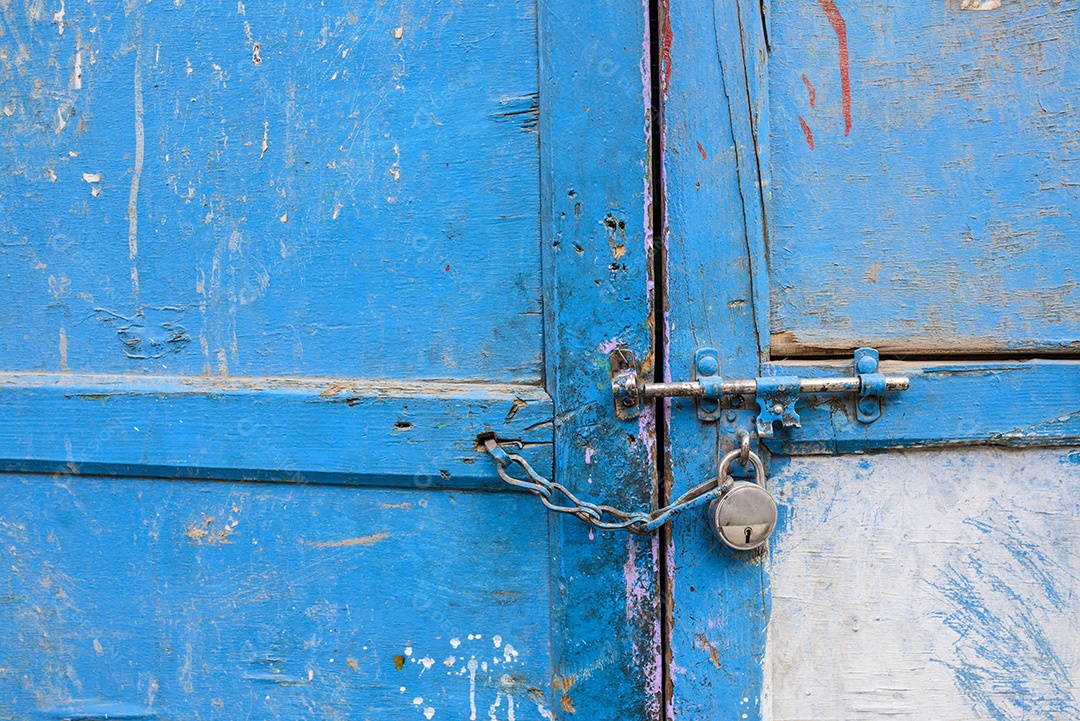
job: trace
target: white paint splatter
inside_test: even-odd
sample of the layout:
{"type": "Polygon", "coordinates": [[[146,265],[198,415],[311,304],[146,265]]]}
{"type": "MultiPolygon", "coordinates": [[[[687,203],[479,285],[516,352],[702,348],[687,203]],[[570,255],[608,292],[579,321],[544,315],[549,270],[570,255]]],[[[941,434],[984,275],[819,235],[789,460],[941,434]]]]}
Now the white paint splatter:
{"type": "Polygon", "coordinates": [[[136,49],[134,76],[135,148],[134,166],[129,194],[128,209],[129,228],[128,232],[129,258],[131,262],[131,274],[132,292],[136,297],[139,293],[139,284],[136,260],[138,249],[137,231],[138,217],[137,204],[140,180],[144,162],[145,142],[143,118],[143,103],[141,69],[142,53],[141,44],[136,49]]]}
{"type": "Polygon", "coordinates": [[[429,720],[433,717],[435,713],[435,709],[432,707],[426,707],[423,712],[425,717],[429,720]]]}
{"type": "Polygon", "coordinates": [[[74,67],[72,77],[69,84],[71,89],[78,90],[82,89],[82,52],[80,48],[76,53],[74,63],[74,67]]]}
{"type": "Polygon", "coordinates": [[[413,699],[413,704],[415,705],[419,705],[423,704],[424,699],[421,697],[417,697],[413,699]]]}
{"type": "Polygon", "coordinates": [[[470,679],[470,721],[476,721],[476,701],[475,697],[476,687],[476,671],[478,665],[474,657],[467,663],[470,679]]]}
{"type": "Polygon", "coordinates": [[[423,667],[423,669],[419,675],[423,675],[423,673],[431,668],[434,664],[435,660],[429,656],[426,656],[418,660],[423,667]]]}
{"type": "Polygon", "coordinates": [[[62,35],[64,32],[64,20],[66,12],[64,0],[60,0],[60,8],[53,16],[53,21],[58,24],[58,34],[62,35]]]}
{"type": "Polygon", "coordinates": [[[413,652],[413,651],[412,647],[405,647],[404,650],[404,654],[407,658],[408,657],[412,656],[413,652]]]}
{"type": "Polygon", "coordinates": [[[460,639],[456,638],[452,638],[451,640],[450,638],[450,644],[452,648],[457,649],[460,645],[460,639]]]}
{"type": "Polygon", "coordinates": [[[499,635],[495,635],[492,639],[495,648],[499,648],[502,643],[502,637],[499,635]]]}
{"type": "Polygon", "coordinates": [[[453,666],[456,661],[456,656],[448,656],[443,662],[444,665],[449,668],[453,666]]]}
{"type": "Polygon", "coordinates": [[[508,663],[517,661],[518,657],[518,653],[511,644],[507,643],[505,646],[503,651],[504,655],[504,660],[508,663]]]}
{"type": "Polygon", "coordinates": [[[100,183],[102,179],[102,175],[95,173],[83,173],[82,176],[83,180],[88,183],[100,183]]]}
{"type": "Polygon", "coordinates": [[[586,446],[584,450],[585,450],[585,461],[586,465],[591,464],[591,460],[595,452],[593,448],[586,446]]]}

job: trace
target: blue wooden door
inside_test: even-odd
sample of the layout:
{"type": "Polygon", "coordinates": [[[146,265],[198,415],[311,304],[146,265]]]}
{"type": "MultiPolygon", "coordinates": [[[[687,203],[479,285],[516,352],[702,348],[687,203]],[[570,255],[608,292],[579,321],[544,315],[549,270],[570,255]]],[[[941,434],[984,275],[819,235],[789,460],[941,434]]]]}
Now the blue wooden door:
{"type": "MultiPolygon", "coordinates": [[[[762,446],[770,453],[769,486],[780,504],[780,522],[765,554],[724,552],[695,517],[676,520],[670,536],[670,703],[676,718],[773,719],[1072,719],[1080,715],[1080,566],[1078,525],[1080,369],[1075,360],[1080,256],[1077,93],[1080,16],[1068,2],[987,0],[855,3],[845,0],[689,1],[663,7],[664,158],[668,221],[666,266],[669,377],[692,378],[695,349],[718,347],[723,377],[851,375],[855,348],[872,345],[882,352],[882,370],[910,377],[910,390],[886,396],[880,420],[860,423],[852,396],[802,397],[800,427],[779,428],[762,446]]],[[[742,410],[705,425],[690,402],[668,402],[668,467],[675,494],[712,474],[716,448],[730,448],[742,410]]]]}
{"type": "Polygon", "coordinates": [[[550,519],[537,500],[503,484],[476,437],[485,432],[519,445],[537,469],[588,495],[647,506],[655,493],[652,415],[626,426],[611,417],[607,355],[616,343],[652,347],[648,9],[615,4],[599,9],[561,0],[476,2],[88,2],[17,0],[0,6],[0,219],[0,471],[0,718],[309,718],[398,719],[655,718],[660,686],[657,541],[591,532],[576,520],[550,519]]]}

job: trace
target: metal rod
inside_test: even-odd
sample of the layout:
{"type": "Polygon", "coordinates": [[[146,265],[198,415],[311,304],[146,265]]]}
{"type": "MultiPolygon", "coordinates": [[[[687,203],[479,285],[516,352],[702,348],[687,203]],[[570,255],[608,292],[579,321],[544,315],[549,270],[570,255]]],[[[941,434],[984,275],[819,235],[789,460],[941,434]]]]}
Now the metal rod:
{"type": "MultiPolygon", "coordinates": [[[[862,387],[859,377],[840,377],[838,378],[799,378],[799,393],[833,393],[856,392],[862,387]]],[[[700,397],[705,395],[704,387],[697,381],[657,383],[645,383],[641,392],[646,400],[661,397],[700,397]]],[[[745,395],[757,395],[757,380],[745,380],[721,381],[721,391],[724,396],[745,395]]],[[[900,391],[908,389],[910,383],[908,378],[903,376],[886,376],[886,391],[900,391]]]]}

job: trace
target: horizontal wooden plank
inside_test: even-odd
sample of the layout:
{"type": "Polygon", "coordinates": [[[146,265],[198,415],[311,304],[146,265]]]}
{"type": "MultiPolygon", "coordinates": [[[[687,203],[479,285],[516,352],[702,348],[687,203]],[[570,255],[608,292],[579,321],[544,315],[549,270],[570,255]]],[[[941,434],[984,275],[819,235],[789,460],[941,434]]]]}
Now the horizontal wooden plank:
{"type": "MultiPolygon", "coordinates": [[[[802,397],[798,406],[802,428],[779,429],[766,446],[775,453],[789,454],[862,452],[873,449],[957,445],[1038,446],[1080,444],[1080,362],[1038,360],[1025,362],[977,362],[925,363],[882,361],[882,373],[908,375],[912,384],[907,391],[887,394],[881,419],[868,425],[855,421],[853,396],[822,395],[802,397]]],[[[851,363],[774,363],[765,367],[764,374],[818,376],[837,375],[851,371],[851,363]]]]}
{"type": "Polygon", "coordinates": [[[541,472],[551,469],[552,406],[545,392],[535,386],[438,382],[409,383],[363,380],[51,375],[0,373],[0,469],[26,471],[276,481],[352,483],[440,488],[502,487],[489,458],[475,447],[476,434],[486,431],[530,444],[529,458],[541,472]]]}
{"type": "Polygon", "coordinates": [[[0,719],[394,719],[414,721],[468,719],[474,708],[485,720],[516,706],[517,719],[551,719],[548,696],[551,676],[548,519],[527,495],[395,489],[60,477],[8,474],[0,477],[0,543],[5,557],[0,580],[0,719]]]}

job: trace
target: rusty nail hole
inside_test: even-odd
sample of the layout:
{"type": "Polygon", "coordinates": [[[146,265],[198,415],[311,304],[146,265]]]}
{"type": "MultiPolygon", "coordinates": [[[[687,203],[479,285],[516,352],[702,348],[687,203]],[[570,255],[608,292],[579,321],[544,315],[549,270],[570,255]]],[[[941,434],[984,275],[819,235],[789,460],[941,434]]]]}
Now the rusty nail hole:
{"type": "Polygon", "coordinates": [[[397,421],[394,425],[395,430],[409,430],[414,426],[410,423],[405,421],[397,421]]]}

